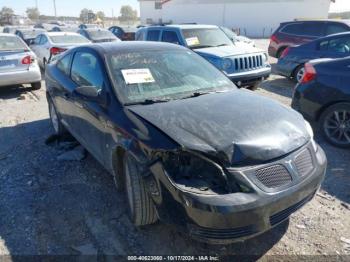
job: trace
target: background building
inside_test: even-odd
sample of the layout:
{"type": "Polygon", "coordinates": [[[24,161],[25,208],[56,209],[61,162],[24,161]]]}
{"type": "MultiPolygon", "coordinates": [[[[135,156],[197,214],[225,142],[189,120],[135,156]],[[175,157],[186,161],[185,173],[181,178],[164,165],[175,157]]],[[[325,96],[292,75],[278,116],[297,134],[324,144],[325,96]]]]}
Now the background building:
{"type": "Polygon", "coordinates": [[[145,24],[160,23],[198,23],[222,25],[238,31],[242,34],[254,37],[263,37],[270,36],[273,31],[278,27],[281,22],[297,19],[320,19],[327,18],[330,6],[331,0],[139,0],[140,4],[140,9],[141,23],[145,24]]]}

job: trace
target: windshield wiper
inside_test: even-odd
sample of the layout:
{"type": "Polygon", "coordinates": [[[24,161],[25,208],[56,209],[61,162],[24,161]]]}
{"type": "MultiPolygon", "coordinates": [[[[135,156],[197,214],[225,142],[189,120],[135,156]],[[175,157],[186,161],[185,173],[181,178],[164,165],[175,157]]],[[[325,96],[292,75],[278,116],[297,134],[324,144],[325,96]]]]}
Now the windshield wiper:
{"type": "Polygon", "coordinates": [[[132,102],[123,104],[126,106],[135,105],[148,105],[158,103],[163,103],[168,102],[171,100],[169,99],[147,99],[143,101],[132,102]]]}
{"type": "Polygon", "coordinates": [[[215,93],[217,93],[212,91],[208,91],[206,92],[195,92],[188,96],[180,98],[183,99],[185,99],[198,97],[204,95],[215,93]]]}
{"type": "Polygon", "coordinates": [[[207,45],[200,45],[198,46],[191,47],[191,49],[207,48],[210,48],[215,46],[207,45]]]}

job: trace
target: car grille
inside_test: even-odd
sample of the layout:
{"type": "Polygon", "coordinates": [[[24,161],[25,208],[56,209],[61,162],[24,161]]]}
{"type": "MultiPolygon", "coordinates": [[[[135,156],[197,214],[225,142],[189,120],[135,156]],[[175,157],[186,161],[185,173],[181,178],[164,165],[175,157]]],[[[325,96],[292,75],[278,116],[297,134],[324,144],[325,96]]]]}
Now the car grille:
{"type": "Polygon", "coordinates": [[[234,63],[235,71],[243,71],[252,70],[263,67],[263,55],[259,54],[261,55],[254,55],[241,57],[233,58],[234,63]]]}
{"type": "Polygon", "coordinates": [[[299,209],[305,204],[313,198],[314,193],[309,196],[305,198],[299,202],[293,205],[288,208],[277,213],[271,216],[270,217],[270,222],[271,226],[273,226],[283,221],[288,218],[291,214],[295,212],[299,209]]]}
{"type": "Polygon", "coordinates": [[[282,165],[275,165],[269,167],[260,169],[256,171],[256,177],[262,184],[268,188],[276,188],[289,184],[292,180],[292,178],[290,174],[286,168],[282,165]]]}
{"type": "Polygon", "coordinates": [[[295,158],[295,162],[294,162],[299,174],[299,176],[303,177],[310,174],[314,167],[312,157],[309,149],[307,149],[303,151],[295,158]]]}
{"type": "Polygon", "coordinates": [[[230,229],[213,229],[196,226],[192,225],[194,226],[190,226],[190,234],[196,237],[210,239],[218,239],[216,240],[223,239],[232,239],[239,238],[252,235],[256,233],[258,233],[257,232],[252,225],[248,226],[230,229]]]}

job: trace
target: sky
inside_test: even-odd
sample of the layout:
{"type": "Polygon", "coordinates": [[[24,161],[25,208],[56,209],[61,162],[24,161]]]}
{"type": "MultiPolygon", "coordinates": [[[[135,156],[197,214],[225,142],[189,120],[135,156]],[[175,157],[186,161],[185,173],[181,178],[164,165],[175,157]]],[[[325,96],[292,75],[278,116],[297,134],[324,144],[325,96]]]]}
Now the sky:
{"type": "MultiPolygon", "coordinates": [[[[112,8],[114,11],[114,16],[119,16],[120,7],[123,5],[130,5],[135,9],[139,10],[139,4],[137,0],[56,0],[57,15],[70,16],[79,16],[81,10],[84,8],[92,9],[94,11],[102,11],[108,16],[112,16],[112,8]]],[[[35,7],[37,1],[40,13],[46,15],[54,15],[53,0],[4,0],[0,0],[0,10],[4,6],[10,7],[14,10],[16,14],[25,14],[27,7],[35,7]]]]}
{"type": "MultiPolygon", "coordinates": [[[[97,11],[102,11],[108,16],[112,16],[112,8],[114,11],[114,15],[117,16],[119,15],[120,7],[123,5],[130,5],[139,12],[139,5],[137,0],[56,0],[57,15],[79,16],[81,9],[86,8],[91,9],[96,12],[97,11]]],[[[17,14],[25,14],[26,7],[35,7],[37,1],[41,14],[50,15],[54,15],[53,4],[53,0],[4,0],[0,0],[0,7],[5,6],[11,7],[15,12],[17,14]]],[[[331,12],[350,11],[350,0],[336,0],[336,3],[331,4],[331,12]]]]}

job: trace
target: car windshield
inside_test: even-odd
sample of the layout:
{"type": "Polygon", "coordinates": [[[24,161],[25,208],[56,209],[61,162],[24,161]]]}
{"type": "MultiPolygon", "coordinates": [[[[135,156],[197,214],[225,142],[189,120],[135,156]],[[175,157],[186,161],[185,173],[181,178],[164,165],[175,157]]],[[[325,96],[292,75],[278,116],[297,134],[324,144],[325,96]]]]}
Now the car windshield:
{"type": "Polygon", "coordinates": [[[183,50],[157,51],[153,51],[134,52],[112,55],[107,57],[112,77],[118,93],[125,104],[143,103],[149,101],[154,101],[180,99],[186,98],[192,95],[203,93],[218,92],[232,90],[236,86],[218,70],[198,55],[190,51],[183,50]]]}
{"type": "Polygon", "coordinates": [[[98,39],[114,39],[115,37],[113,33],[108,30],[89,30],[88,33],[91,39],[97,40],[98,39]]]}
{"type": "Polygon", "coordinates": [[[197,29],[183,29],[182,32],[184,36],[187,46],[193,49],[198,48],[212,47],[225,46],[230,46],[234,44],[232,42],[223,31],[218,28],[199,28],[197,29]]]}
{"type": "Polygon", "coordinates": [[[54,43],[59,44],[57,43],[64,44],[80,44],[89,43],[89,40],[82,36],[77,34],[75,35],[67,34],[63,34],[65,35],[54,35],[50,36],[51,41],[54,43]]]}
{"type": "Polygon", "coordinates": [[[17,37],[13,36],[12,36],[0,36],[0,51],[8,51],[21,50],[25,50],[29,48],[17,37]]]}
{"type": "Polygon", "coordinates": [[[33,39],[38,35],[41,33],[45,32],[45,30],[35,29],[33,30],[21,30],[24,39],[33,39]]]}
{"type": "Polygon", "coordinates": [[[224,27],[220,27],[223,32],[233,41],[237,38],[237,34],[233,32],[233,31],[228,28],[224,27]]]}

